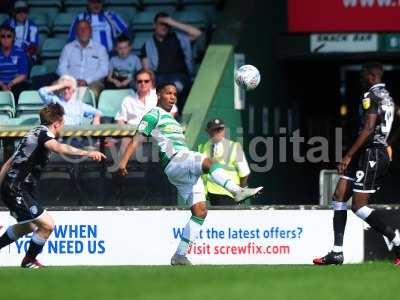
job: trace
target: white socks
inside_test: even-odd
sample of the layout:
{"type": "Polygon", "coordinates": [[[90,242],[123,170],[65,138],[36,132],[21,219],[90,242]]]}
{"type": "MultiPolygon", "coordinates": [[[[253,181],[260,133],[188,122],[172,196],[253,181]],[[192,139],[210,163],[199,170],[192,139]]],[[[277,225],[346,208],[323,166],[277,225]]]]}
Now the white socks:
{"type": "Polygon", "coordinates": [[[241,187],[234,183],[230,177],[227,174],[224,169],[220,168],[215,168],[214,170],[210,170],[210,176],[213,181],[219,185],[223,187],[233,194],[237,194],[241,191],[241,187]]]}
{"type": "Polygon", "coordinates": [[[362,206],[364,207],[359,208],[355,213],[357,216],[363,220],[365,220],[373,211],[373,209],[372,209],[367,206],[362,206]]]}
{"type": "Polygon", "coordinates": [[[177,255],[186,256],[188,249],[189,245],[197,238],[203,223],[204,223],[204,219],[192,215],[189,221],[186,225],[184,229],[182,237],[177,249],[176,252],[177,255]]]}
{"type": "Polygon", "coordinates": [[[10,226],[6,229],[8,230],[6,231],[8,236],[10,239],[11,240],[15,241],[19,239],[20,236],[18,236],[16,235],[14,230],[14,226],[10,226]]]}
{"type": "Polygon", "coordinates": [[[338,253],[343,252],[343,246],[338,246],[334,245],[332,249],[333,252],[338,253]]]}
{"type": "Polygon", "coordinates": [[[36,244],[42,246],[46,243],[47,239],[44,239],[37,234],[37,232],[35,232],[32,236],[31,241],[32,241],[36,244]]]}
{"type": "Polygon", "coordinates": [[[332,200],[332,206],[333,210],[347,210],[347,204],[348,203],[339,201],[333,200],[332,200]]]}

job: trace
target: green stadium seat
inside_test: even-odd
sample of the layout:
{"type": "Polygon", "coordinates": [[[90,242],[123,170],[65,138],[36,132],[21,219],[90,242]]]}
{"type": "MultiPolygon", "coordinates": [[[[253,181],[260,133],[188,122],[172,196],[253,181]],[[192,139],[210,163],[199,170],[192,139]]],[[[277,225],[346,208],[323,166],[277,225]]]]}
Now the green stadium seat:
{"type": "Polygon", "coordinates": [[[75,13],[75,15],[76,15],[86,10],[87,6],[87,1],[83,0],[64,0],[65,13],[66,12],[71,13],[75,13]]]}
{"type": "Polygon", "coordinates": [[[51,25],[51,20],[53,20],[55,16],[59,13],[60,9],[58,6],[52,6],[48,7],[42,6],[38,6],[36,7],[30,7],[29,12],[29,14],[47,14],[47,15],[49,19],[48,19],[51,25]]]}
{"type": "Polygon", "coordinates": [[[177,6],[179,3],[179,1],[177,0],[142,0],[142,4],[143,6],[154,5],[173,5],[177,6]]]}
{"type": "Polygon", "coordinates": [[[162,11],[168,13],[172,13],[176,11],[178,7],[179,1],[175,0],[142,0],[143,9],[146,10],[156,11],[158,12],[162,11]]]}
{"type": "Polygon", "coordinates": [[[152,37],[153,33],[151,32],[138,32],[135,36],[133,41],[132,48],[135,53],[139,53],[146,40],[152,37]]]}
{"type": "MultiPolygon", "coordinates": [[[[10,118],[9,116],[0,114],[0,127],[3,126],[15,126],[34,125],[38,125],[40,120],[40,118],[37,114],[29,116],[27,115],[21,118],[10,118]]],[[[0,146],[0,151],[4,151],[1,149],[1,145],[0,146]]],[[[1,157],[2,153],[0,153],[1,157]]],[[[1,163],[1,158],[0,161],[1,163]]],[[[0,142],[1,143],[1,139],[0,142]]]]}
{"type": "Polygon", "coordinates": [[[39,33],[39,49],[41,49],[41,46],[42,48],[44,42],[48,36],[46,33],[39,33]]]}
{"type": "Polygon", "coordinates": [[[157,12],[151,11],[145,11],[141,12],[138,12],[133,19],[131,23],[131,29],[132,27],[134,31],[152,31],[153,29],[153,20],[156,13],[157,12]]]}
{"type": "Polygon", "coordinates": [[[65,12],[68,13],[72,13],[76,15],[76,16],[81,13],[85,11],[86,10],[86,6],[85,5],[83,6],[68,6],[65,8],[65,12]]]}
{"type": "Polygon", "coordinates": [[[6,14],[0,13],[0,24],[1,24],[9,18],[10,17],[6,14]]]}
{"type": "Polygon", "coordinates": [[[58,65],[58,59],[43,59],[42,62],[43,65],[45,65],[48,71],[48,73],[55,73],[57,69],[58,65]]]}
{"type": "Polygon", "coordinates": [[[103,116],[108,117],[114,118],[119,110],[120,110],[122,101],[126,96],[131,95],[132,91],[131,89],[123,89],[119,90],[103,90],[99,96],[99,100],[98,109],[102,112],[103,116]]]}
{"type": "Polygon", "coordinates": [[[62,4],[62,1],[60,0],[28,0],[29,7],[56,7],[61,8],[62,4]]]}
{"type": "Polygon", "coordinates": [[[59,58],[61,52],[67,41],[65,39],[61,38],[47,38],[44,42],[42,47],[40,51],[40,55],[43,59],[48,58],[59,58]]]}
{"type": "Polygon", "coordinates": [[[177,11],[177,7],[176,6],[160,5],[153,5],[149,6],[145,6],[144,8],[144,11],[154,12],[155,14],[159,12],[164,12],[170,15],[172,15],[177,11]]]}
{"type": "Polygon", "coordinates": [[[64,6],[86,6],[88,1],[86,0],[63,0],[64,6]]]}
{"type": "Polygon", "coordinates": [[[217,8],[216,1],[194,0],[182,0],[182,10],[187,11],[195,11],[204,13],[207,17],[209,24],[212,24],[216,22],[217,14],[218,13],[217,8]]]}
{"type": "Polygon", "coordinates": [[[71,12],[73,13],[61,13],[57,14],[53,23],[53,32],[56,33],[68,33],[72,24],[75,19],[77,15],[78,14],[71,12]]]}
{"type": "Polygon", "coordinates": [[[126,23],[128,25],[135,16],[137,12],[137,8],[132,6],[128,7],[118,6],[111,6],[107,8],[107,10],[112,11],[119,15],[126,23]]]}
{"type": "Polygon", "coordinates": [[[83,94],[82,101],[85,103],[90,105],[94,107],[96,107],[96,98],[94,92],[88,88],[87,88],[84,95],[83,94]]]}
{"type": "Polygon", "coordinates": [[[9,91],[0,91],[0,114],[7,115],[11,118],[15,115],[15,102],[13,94],[9,91]]]}
{"type": "Polygon", "coordinates": [[[106,10],[107,8],[108,10],[110,6],[121,6],[126,7],[130,6],[139,7],[140,5],[140,0],[106,0],[105,3],[106,10]]]}
{"type": "Polygon", "coordinates": [[[29,16],[32,20],[38,27],[39,32],[42,33],[48,34],[50,31],[51,25],[48,19],[48,15],[47,14],[43,14],[33,13],[34,14],[30,14],[29,16]]]}
{"type": "Polygon", "coordinates": [[[204,28],[207,27],[208,23],[207,17],[203,12],[195,11],[187,10],[189,11],[183,11],[177,12],[172,16],[181,22],[186,23],[200,28],[204,28]]]}
{"type": "Polygon", "coordinates": [[[18,117],[21,113],[26,114],[28,111],[31,115],[32,112],[37,112],[44,106],[43,102],[40,97],[38,91],[31,90],[29,91],[23,91],[19,96],[17,108],[17,113],[18,117]]]}
{"type": "Polygon", "coordinates": [[[33,65],[33,66],[30,72],[30,78],[35,77],[33,76],[38,76],[43,75],[48,73],[47,66],[43,65],[33,65]]]}
{"type": "Polygon", "coordinates": [[[0,126],[4,126],[15,125],[17,124],[9,124],[12,122],[13,118],[12,118],[7,114],[3,114],[2,110],[1,112],[0,110],[0,126]]]}
{"type": "Polygon", "coordinates": [[[40,123],[40,118],[38,113],[25,113],[18,116],[18,117],[14,119],[15,125],[39,125],[40,123]]]}
{"type": "Polygon", "coordinates": [[[69,33],[65,32],[57,32],[59,33],[54,33],[52,37],[55,38],[62,39],[66,41],[68,41],[69,35],[69,33]]]}

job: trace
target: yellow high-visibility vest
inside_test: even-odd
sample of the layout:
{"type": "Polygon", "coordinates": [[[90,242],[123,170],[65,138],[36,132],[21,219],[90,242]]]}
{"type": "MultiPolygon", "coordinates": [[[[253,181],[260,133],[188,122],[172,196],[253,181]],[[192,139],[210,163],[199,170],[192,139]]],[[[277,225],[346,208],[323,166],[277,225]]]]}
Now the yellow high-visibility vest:
{"type": "MultiPolygon", "coordinates": [[[[227,139],[222,140],[223,147],[218,147],[217,152],[212,157],[211,148],[212,143],[209,141],[204,144],[200,144],[198,147],[198,151],[208,157],[211,158],[221,164],[231,179],[238,185],[240,185],[240,177],[236,166],[237,156],[238,143],[227,139]]],[[[213,182],[208,174],[204,174],[202,178],[207,192],[220,195],[227,195],[231,197],[235,197],[231,193],[224,188],[213,182]]]]}

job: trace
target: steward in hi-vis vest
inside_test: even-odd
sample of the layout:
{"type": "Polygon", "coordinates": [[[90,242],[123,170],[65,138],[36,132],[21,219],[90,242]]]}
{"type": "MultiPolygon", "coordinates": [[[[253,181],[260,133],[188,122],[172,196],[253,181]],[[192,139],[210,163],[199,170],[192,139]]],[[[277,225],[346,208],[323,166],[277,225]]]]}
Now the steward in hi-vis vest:
{"type": "MultiPolygon", "coordinates": [[[[247,179],[250,173],[250,170],[247,161],[240,144],[225,138],[225,125],[222,119],[218,118],[214,118],[207,123],[206,131],[209,134],[210,140],[204,144],[200,144],[198,147],[198,151],[208,157],[220,163],[225,171],[235,183],[243,187],[247,185],[247,179]]],[[[202,176],[207,191],[207,195],[211,205],[234,205],[233,196],[229,191],[213,182],[207,174],[202,176]]]]}

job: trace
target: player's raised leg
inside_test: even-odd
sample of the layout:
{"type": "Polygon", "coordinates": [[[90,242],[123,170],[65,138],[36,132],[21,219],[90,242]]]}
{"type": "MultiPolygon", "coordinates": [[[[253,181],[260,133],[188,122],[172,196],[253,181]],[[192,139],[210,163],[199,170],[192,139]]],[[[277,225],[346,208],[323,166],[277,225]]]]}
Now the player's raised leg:
{"type": "Polygon", "coordinates": [[[381,234],[389,240],[393,244],[396,257],[393,264],[400,265],[400,234],[398,230],[393,229],[390,225],[386,224],[376,211],[367,205],[370,197],[370,193],[354,192],[353,197],[352,207],[352,211],[360,218],[366,222],[375,230],[381,234]]]}
{"type": "Polygon", "coordinates": [[[47,211],[44,211],[42,215],[38,219],[31,221],[38,228],[34,232],[31,239],[29,247],[23,260],[20,267],[27,268],[39,268],[43,266],[36,258],[39,253],[41,253],[44,246],[47,240],[50,236],[53,230],[54,226],[54,221],[47,211]]]}
{"type": "Polygon", "coordinates": [[[342,264],[344,259],[343,252],[343,241],[345,229],[347,221],[347,205],[346,203],[350,197],[350,190],[352,183],[352,178],[346,177],[341,177],[336,187],[335,193],[332,198],[332,207],[334,211],[333,223],[334,237],[334,244],[332,250],[326,255],[322,257],[316,258],[313,261],[314,264],[319,265],[342,264]]]}
{"type": "Polygon", "coordinates": [[[258,194],[264,187],[250,188],[242,188],[233,181],[225,171],[222,166],[218,163],[208,158],[204,158],[202,165],[203,173],[209,173],[212,180],[219,185],[223,187],[236,196],[234,198],[235,202],[240,202],[258,194]]]}

